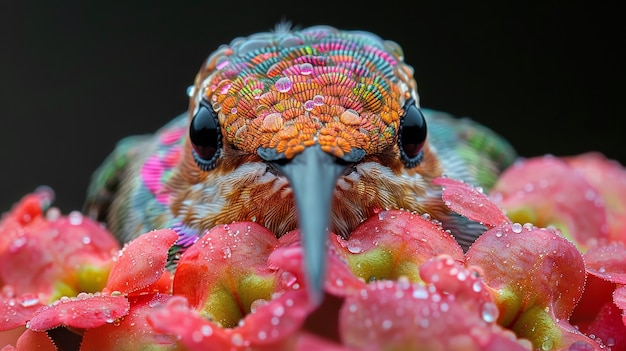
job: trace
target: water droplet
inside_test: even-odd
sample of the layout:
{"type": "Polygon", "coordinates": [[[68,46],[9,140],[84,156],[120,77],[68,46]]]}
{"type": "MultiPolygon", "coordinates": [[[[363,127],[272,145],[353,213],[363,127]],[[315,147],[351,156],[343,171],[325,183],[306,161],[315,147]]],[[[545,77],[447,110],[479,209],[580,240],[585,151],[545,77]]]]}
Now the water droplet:
{"type": "Polygon", "coordinates": [[[358,239],[349,239],[347,243],[347,247],[348,251],[355,254],[357,253],[361,253],[363,250],[361,241],[358,239]]]}
{"type": "Polygon", "coordinates": [[[265,340],[267,337],[267,333],[264,331],[262,330],[258,332],[258,336],[259,340],[265,340]]]}
{"type": "Polygon", "coordinates": [[[46,219],[49,221],[54,221],[58,220],[61,216],[61,212],[59,208],[55,207],[52,207],[46,211],[46,219]]]}
{"type": "Polygon", "coordinates": [[[598,272],[603,273],[607,272],[606,271],[606,268],[602,266],[603,267],[599,267],[598,272]]]}
{"type": "Polygon", "coordinates": [[[9,252],[14,253],[18,252],[21,248],[25,246],[27,242],[27,239],[24,237],[18,237],[10,243],[8,250],[9,252]]]}
{"type": "Polygon", "coordinates": [[[195,93],[195,87],[192,85],[191,85],[187,87],[186,92],[186,93],[188,97],[192,97],[195,93]]]}
{"type": "Polygon", "coordinates": [[[416,299],[426,299],[428,296],[428,292],[424,289],[415,289],[412,294],[412,297],[416,299]]]}
{"type": "Polygon", "coordinates": [[[39,299],[37,297],[33,296],[34,297],[27,297],[20,301],[20,304],[24,307],[30,307],[38,304],[39,303],[39,299]]]}
{"type": "Polygon", "coordinates": [[[322,95],[315,95],[312,100],[312,101],[315,106],[319,106],[324,104],[324,96],[322,95]]]}
{"type": "Polygon", "coordinates": [[[282,305],[278,305],[273,308],[272,313],[275,316],[279,317],[283,315],[285,311],[284,307],[282,305]]]}
{"type": "Polygon", "coordinates": [[[514,233],[518,233],[518,234],[522,232],[523,226],[519,223],[514,223],[511,225],[511,229],[514,233]]]}
{"type": "Polygon", "coordinates": [[[284,271],[281,275],[281,279],[280,281],[283,287],[288,288],[292,286],[297,280],[297,278],[294,274],[290,272],[284,271]]]}
{"type": "Polygon", "coordinates": [[[68,216],[68,221],[69,219],[70,224],[75,225],[79,225],[82,223],[83,219],[83,215],[78,211],[71,211],[68,216]]]}
{"type": "Polygon", "coordinates": [[[478,293],[479,292],[482,290],[482,286],[480,282],[479,281],[475,281],[472,286],[472,289],[473,291],[478,293]]]}
{"type": "Polygon", "coordinates": [[[490,323],[495,322],[498,317],[499,312],[496,305],[495,304],[490,302],[487,302],[482,306],[481,313],[482,318],[485,322],[490,323]]]}
{"type": "Polygon", "coordinates": [[[388,330],[393,326],[393,322],[390,320],[387,319],[382,322],[382,327],[384,330],[388,330]]]}
{"type": "Polygon", "coordinates": [[[227,259],[231,257],[232,255],[232,253],[230,247],[226,246],[227,247],[222,248],[223,258],[227,259]]]}
{"type": "Polygon", "coordinates": [[[304,63],[299,65],[300,73],[303,75],[310,75],[313,71],[313,66],[309,63],[304,63]]]}
{"type": "Polygon", "coordinates": [[[81,242],[86,245],[90,244],[91,242],[91,238],[88,236],[84,236],[81,238],[81,242]]]}
{"type": "Polygon", "coordinates": [[[238,333],[234,333],[231,337],[231,343],[236,346],[243,346],[244,342],[243,336],[242,335],[238,333]]]}
{"type": "Polygon", "coordinates": [[[503,233],[502,231],[498,229],[495,234],[495,236],[499,238],[500,237],[502,237],[503,233]]]}
{"type": "Polygon", "coordinates": [[[311,100],[307,100],[304,104],[304,109],[307,111],[312,111],[315,105],[313,101],[311,100]]]}
{"type": "Polygon", "coordinates": [[[275,82],[275,86],[278,91],[283,93],[287,92],[292,89],[293,83],[290,78],[286,77],[281,77],[275,82]]]}
{"type": "Polygon", "coordinates": [[[546,351],[551,350],[554,346],[554,345],[553,341],[549,340],[544,340],[541,346],[541,349],[544,351],[546,351]]]}
{"type": "Polygon", "coordinates": [[[200,343],[202,341],[203,337],[202,333],[199,331],[194,331],[192,334],[192,340],[197,343],[200,343]]]}

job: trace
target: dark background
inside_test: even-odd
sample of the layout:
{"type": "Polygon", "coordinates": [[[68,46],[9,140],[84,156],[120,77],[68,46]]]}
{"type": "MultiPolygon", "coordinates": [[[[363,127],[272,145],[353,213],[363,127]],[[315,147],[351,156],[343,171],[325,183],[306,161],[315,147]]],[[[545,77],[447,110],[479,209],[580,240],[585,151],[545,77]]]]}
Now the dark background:
{"type": "Polygon", "coordinates": [[[373,31],[404,46],[406,60],[414,67],[423,106],[477,119],[507,137],[523,156],[550,154],[569,155],[596,150],[625,164],[626,160],[623,129],[625,85],[624,68],[624,21],[617,5],[582,4],[566,1],[517,2],[513,5],[494,4],[474,6],[461,2],[379,1],[378,6],[317,1],[259,1],[252,4],[235,1],[204,1],[202,6],[190,1],[128,1],[117,4],[112,2],[32,1],[11,3],[0,0],[0,213],[40,184],[50,185],[57,193],[56,205],[65,212],[80,208],[91,173],[113,148],[115,141],[127,135],[152,132],[187,107],[186,87],[192,83],[197,69],[209,53],[232,38],[270,29],[284,18],[298,25],[330,24],[341,28],[373,31]]]}

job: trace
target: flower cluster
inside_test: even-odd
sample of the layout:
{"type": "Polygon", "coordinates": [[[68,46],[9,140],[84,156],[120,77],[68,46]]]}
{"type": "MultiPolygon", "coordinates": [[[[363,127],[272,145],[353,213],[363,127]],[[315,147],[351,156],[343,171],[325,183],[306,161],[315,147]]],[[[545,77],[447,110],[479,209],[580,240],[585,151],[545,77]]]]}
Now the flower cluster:
{"type": "Polygon", "coordinates": [[[325,298],[319,307],[309,300],[302,268],[303,253],[298,229],[279,238],[255,222],[238,222],[211,228],[181,255],[175,273],[165,269],[168,252],[179,236],[173,229],[150,231],[121,247],[103,227],[76,212],[65,216],[50,205],[52,194],[47,188],[25,196],[0,222],[0,344],[1,350],[61,350],[62,338],[49,336],[61,328],[79,336],[79,350],[125,350],[148,349],[171,350],[449,350],[626,350],[626,169],[600,154],[592,153],[569,157],[546,156],[520,160],[504,172],[489,195],[458,180],[438,177],[434,182],[443,188],[443,200],[452,211],[484,225],[486,230],[465,253],[451,234],[428,215],[398,210],[382,210],[358,226],[347,240],[330,233],[325,298]]]}

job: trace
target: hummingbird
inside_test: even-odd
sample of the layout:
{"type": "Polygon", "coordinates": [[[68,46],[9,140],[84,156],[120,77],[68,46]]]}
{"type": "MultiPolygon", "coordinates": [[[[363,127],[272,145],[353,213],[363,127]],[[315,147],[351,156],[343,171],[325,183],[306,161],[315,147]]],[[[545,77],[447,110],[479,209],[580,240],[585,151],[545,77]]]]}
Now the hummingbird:
{"type": "Polygon", "coordinates": [[[430,183],[434,178],[444,176],[461,180],[487,191],[495,182],[499,173],[516,159],[516,152],[508,141],[491,129],[467,117],[459,118],[445,112],[420,107],[414,70],[405,60],[401,45],[366,31],[344,30],[328,26],[315,26],[295,29],[279,25],[273,30],[237,38],[217,48],[204,62],[187,92],[189,103],[187,110],[152,134],[130,136],[121,140],[92,176],[83,210],[88,215],[102,222],[123,244],[150,230],[169,227],[179,232],[179,239],[170,252],[169,268],[173,267],[183,251],[212,227],[239,221],[254,221],[266,227],[278,237],[299,228],[304,252],[304,270],[310,295],[315,300],[321,300],[325,274],[328,231],[348,239],[353,229],[366,219],[384,209],[403,209],[429,215],[449,231],[465,250],[485,230],[484,226],[450,211],[441,199],[441,188],[430,183]]]}

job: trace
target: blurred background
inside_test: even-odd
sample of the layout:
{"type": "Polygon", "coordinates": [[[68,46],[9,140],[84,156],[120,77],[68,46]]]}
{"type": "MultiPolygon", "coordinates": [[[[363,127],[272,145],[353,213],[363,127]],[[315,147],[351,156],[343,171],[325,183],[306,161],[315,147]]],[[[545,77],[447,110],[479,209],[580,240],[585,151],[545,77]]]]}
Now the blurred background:
{"type": "Polygon", "coordinates": [[[369,30],[403,45],[406,59],[415,69],[422,106],[476,119],[508,138],[523,157],[547,154],[570,155],[595,150],[626,164],[623,121],[625,114],[624,23],[619,6],[562,1],[519,2],[472,5],[467,2],[382,1],[377,6],[324,1],[300,2],[266,1],[253,4],[237,1],[165,1],[85,2],[64,0],[11,2],[2,0],[0,10],[0,212],[4,212],[24,195],[43,183],[52,187],[58,195],[55,204],[65,212],[80,209],[91,173],[112,150],[116,141],[127,135],[150,133],[187,108],[186,90],[204,59],[218,46],[240,36],[271,29],[283,19],[299,26],[329,24],[345,29],[369,30]]]}

